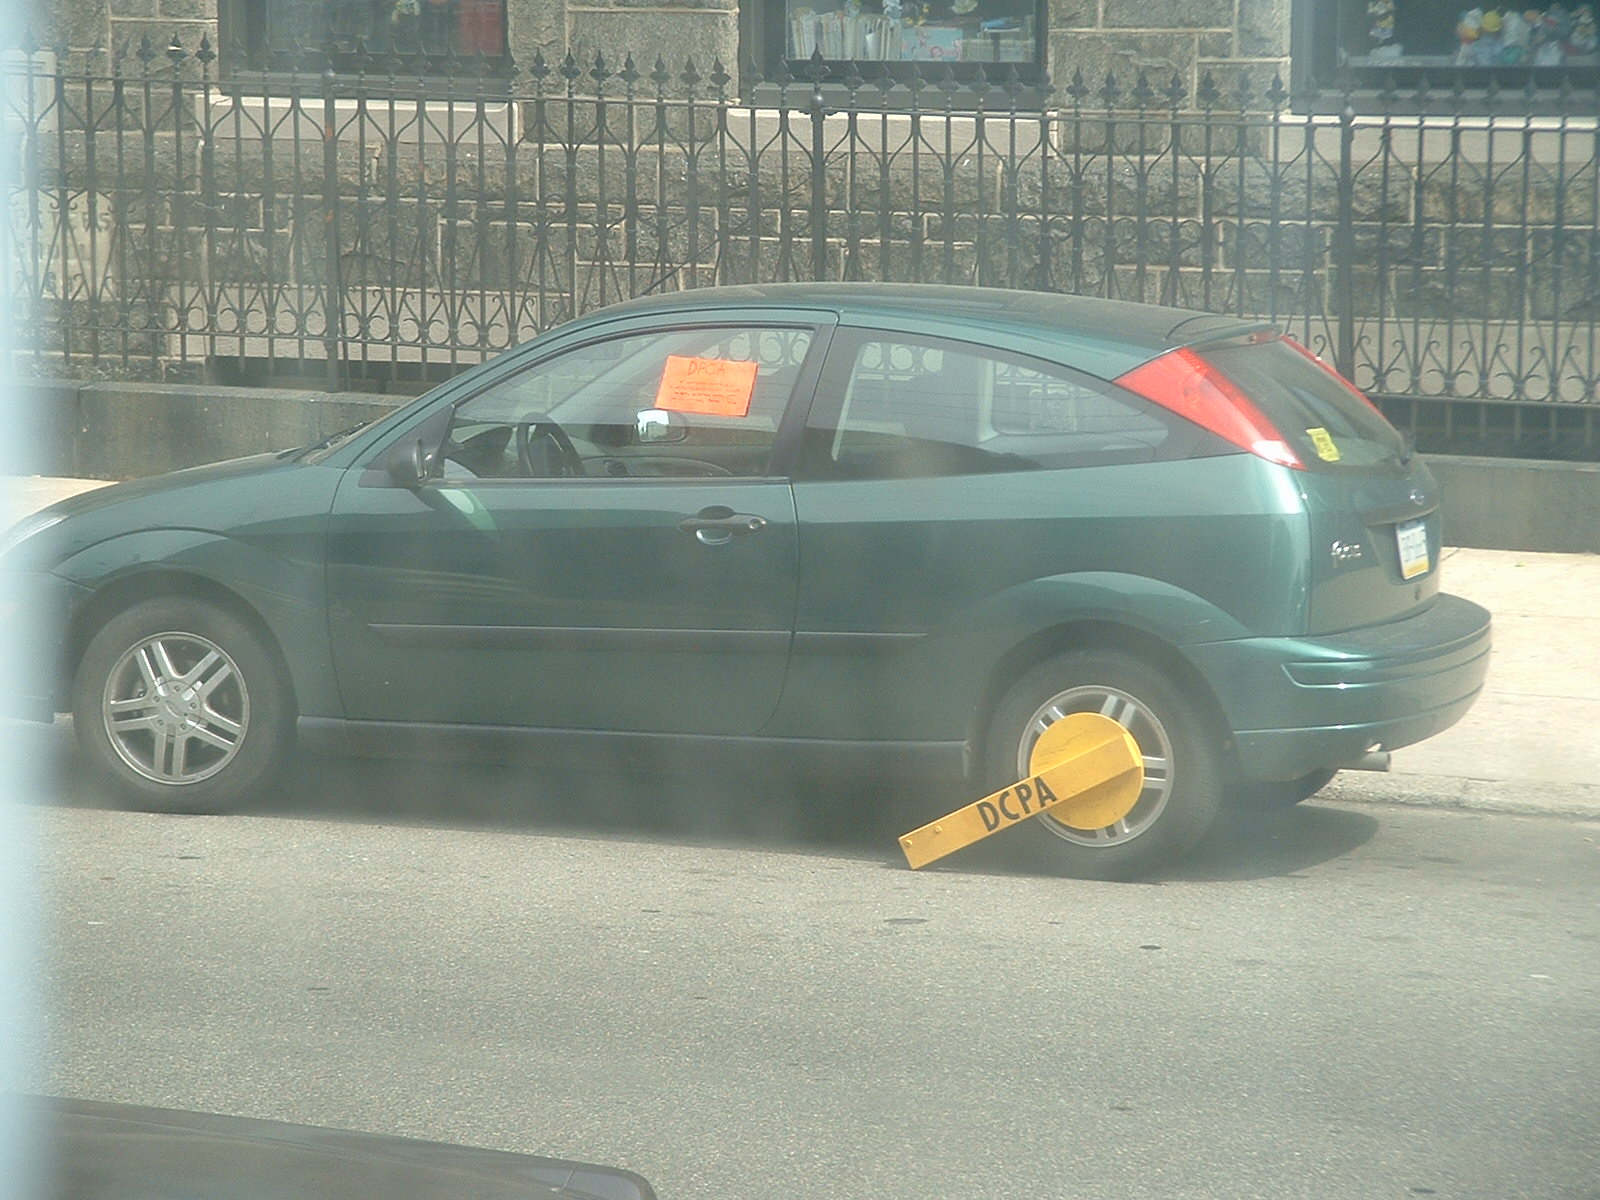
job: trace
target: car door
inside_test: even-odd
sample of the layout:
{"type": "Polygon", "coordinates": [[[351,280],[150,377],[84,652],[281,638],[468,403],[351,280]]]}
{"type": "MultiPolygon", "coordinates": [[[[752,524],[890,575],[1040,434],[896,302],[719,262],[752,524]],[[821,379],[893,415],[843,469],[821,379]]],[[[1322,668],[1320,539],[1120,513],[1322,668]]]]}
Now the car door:
{"type": "Polygon", "coordinates": [[[595,337],[499,375],[422,425],[449,425],[425,483],[404,487],[382,469],[351,470],[334,503],[328,572],[330,622],[337,675],[347,715],[357,719],[714,734],[748,734],[761,728],[776,706],[788,662],[796,591],[797,544],[791,487],[770,467],[785,430],[804,413],[788,414],[791,396],[807,398],[823,339],[815,322],[776,319],[770,323],[709,321],[595,337]]]}
{"type": "MultiPolygon", "coordinates": [[[[1099,379],[1002,348],[907,331],[841,327],[832,341],[801,446],[794,484],[804,567],[789,681],[772,732],[788,736],[947,739],[966,737],[967,701],[991,663],[978,648],[999,653],[1025,634],[971,623],[988,598],[1020,584],[1074,571],[1139,573],[1153,563],[1190,561],[1188,528],[1152,497],[1160,494],[1171,460],[1187,456],[1204,434],[1196,427],[1099,379]]],[[[1241,546],[1257,533],[1243,528],[1241,546]]]]}

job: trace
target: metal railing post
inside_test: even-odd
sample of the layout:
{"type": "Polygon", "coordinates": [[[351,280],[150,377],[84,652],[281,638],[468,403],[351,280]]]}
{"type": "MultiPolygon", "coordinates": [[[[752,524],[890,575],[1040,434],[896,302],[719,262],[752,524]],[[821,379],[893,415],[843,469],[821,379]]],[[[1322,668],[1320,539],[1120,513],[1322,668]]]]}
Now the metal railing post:
{"type": "Polygon", "coordinates": [[[1340,114],[1340,163],[1337,190],[1338,195],[1337,226],[1335,238],[1336,318],[1335,366],[1348,379],[1354,376],[1355,328],[1353,260],[1354,256],[1354,179],[1353,150],[1355,114],[1348,95],[1340,114]]]}
{"type": "Polygon", "coordinates": [[[336,79],[331,64],[322,74],[323,96],[323,218],[327,277],[324,290],[324,337],[327,385],[331,391],[340,391],[343,386],[343,292],[341,284],[340,223],[336,104],[334,95],[336,79]]]}
{"type": "Polygon", "coordinates": [[[811,239],[811,279],[820,281],[827,278],[827,229],[828,219],[825,135],[825,120],[827,109],[820,82],[814,81],[808,107],[811,123],[811,186],[810,209],[811,239]]]}

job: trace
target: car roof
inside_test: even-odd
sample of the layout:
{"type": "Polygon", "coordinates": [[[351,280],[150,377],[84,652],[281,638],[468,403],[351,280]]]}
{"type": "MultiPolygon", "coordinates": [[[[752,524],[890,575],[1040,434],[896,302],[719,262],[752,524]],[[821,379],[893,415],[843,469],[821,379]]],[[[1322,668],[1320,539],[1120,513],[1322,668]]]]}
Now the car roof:
{"type": "Polygon", "coordinates": [[[1265,326],[1258,320],[1079,295],[957,285],[866,283],[806,283],[802,282],[714,287],[654,295],[628,301],[592,315],[600,317],[687,313],[712,308],[821,308],[837,314],[841,320],[886,318],[946,320],[981,328],[1003,328],[1046,336],[1070,332],[1075,338],[1100,340],[1135,359],[1151,357],[1172,348],[1240,334],[1265,326]]]}

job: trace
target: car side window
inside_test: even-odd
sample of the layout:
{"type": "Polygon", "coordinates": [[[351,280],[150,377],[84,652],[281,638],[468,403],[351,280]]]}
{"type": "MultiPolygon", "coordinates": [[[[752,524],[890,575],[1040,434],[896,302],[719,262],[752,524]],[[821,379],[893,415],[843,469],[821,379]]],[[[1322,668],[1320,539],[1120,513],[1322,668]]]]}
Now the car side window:
{"type": "Polygon", "coordinates": [[[1164,456],[1174,428],[1145,402],[1111,385],[1033,360],[958,343],[859,334],[853,342],[836,340],[802,450],[802,477],[817,479],[886,479],[1009,472],[1152,460],[1164,456]]]}
{"type": "Polygon", "coordinates": [[[807,328],[718,326],[656,331],[606,339],[565,351],[495,381],[456,408],[443,449],[439,474],[445,480],[571,477],[654,478],[761,475],[766,472],[781,419],[814,336],[807,328]]]}

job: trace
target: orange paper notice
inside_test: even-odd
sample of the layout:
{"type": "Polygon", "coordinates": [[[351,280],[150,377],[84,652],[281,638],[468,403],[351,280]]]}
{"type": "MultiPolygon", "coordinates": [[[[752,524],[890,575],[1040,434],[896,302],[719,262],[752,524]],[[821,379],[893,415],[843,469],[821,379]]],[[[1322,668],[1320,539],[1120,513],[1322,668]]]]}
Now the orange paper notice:
{"type": "Polygon", "coordinates": [[[745,417],[748,413],[758,370],[758,363],[678,356],[668,356],[656,400],[656,407],[664,410],[729,417],[745,417]]]}

